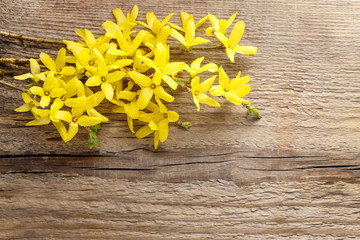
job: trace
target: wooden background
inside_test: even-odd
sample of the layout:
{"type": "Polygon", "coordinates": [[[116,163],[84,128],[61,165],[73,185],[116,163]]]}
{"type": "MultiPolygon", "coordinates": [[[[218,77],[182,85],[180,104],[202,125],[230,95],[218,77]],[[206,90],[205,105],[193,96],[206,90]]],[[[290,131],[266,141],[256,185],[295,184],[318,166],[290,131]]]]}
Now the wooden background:
{"type": "MultiPolygon", "coordinates": [[[[248,115],[243,108],[222,102],[221,109],[202,106],[202,112],[197,112],[189,95],[181,93],[169,108],[178,111],[183,121],[192,121],[193,127],[187,131],[171,125],[169,139],[154,152],[152,137],[139,140],[128,130],[124,116],[111,113],[107,104],[102,110],[112,120],[105,124],[99,135],[102,148],[87,149],[85,129],[69,143],[62,143],[54,126],[28,127],[23,126],[32,118],[28,113],[14,113],[14,109],[23,103],[18,91],[0,85],[0,239],[7,239],[229,239],[360,239],[360,153],[360,0],[354,0],[290,0],[243,0],[144,1],[48,0],[0,0],[0,30],[8,32],[53,39],[78,39],[74,31],[79,28],[88,28],[98,36],[104,32],[100,24],[113,18],[111,10],[118,7],[128,13],[136,3],[140,9],[139,19],[143,20],[146,12],[154,11],[161,20],[171,12],[178,13],[182,10],[193,14],[197,20],[209,12],[226,19],[235,11],[239,13],[236,19],[245,21],[246,29],[242,43],[259,47],[256,57],[238,56],[235,64],[230,64],[223,52],[192,52],[184,55],[174,52],[176,58],[188,61],[203,55],[220,64],[234,77],[239,69],[251,77],[252,92],[246,97],[261,111],[263,118],[259,121],[248,115]]],[[[27,42],[28,48],[24,49],[19,41],[0,37],[0,54],[4,57],[37,57],[42,50],[54,57],[58,46],[27,42]]],[[[6,75],[3,80],[21,86],[19,82],[6,75]]],[[[171,20],[176,23],[180,22],[177,14],[171,20]]]]}

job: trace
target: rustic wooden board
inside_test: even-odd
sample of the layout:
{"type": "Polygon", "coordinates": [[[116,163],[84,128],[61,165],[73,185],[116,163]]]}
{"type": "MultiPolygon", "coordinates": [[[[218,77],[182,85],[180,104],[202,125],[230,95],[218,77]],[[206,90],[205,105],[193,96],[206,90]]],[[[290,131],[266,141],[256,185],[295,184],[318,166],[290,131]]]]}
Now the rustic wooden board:
{"type": "MultiPolygon", "coordinates": [[[[113,19],[111,9],[119,7],[128,12],[135,3],[140,7],[140,19],[144,19],[145,12],[154,11],[161,20],[171,12],[187,11],[199,19],[209,12],[223,18],[229,17],[235,11],[239,12],[237,19],[246,21],[246,29],[242,43],[259,47],[256,57],[237,56],[235,64],[229,64],[224,53],[200,51],[186,54],[174,53],[178,58],[188,62],[200,55],[221,64],[232,77],[240,70],[251,77],[252,92],[246,97],[261,111],[263,118],[259,121],[248,115],[244,109],[222,101],[220,110],[204,106],[198,113],[188,94],[180,94],[169,108],[178,111],[183,121],[192,121],[193,128],[186,130],[171,126],[168,140],[155,151],[152,138],[138,139],[128,130],[124,116],[112,113],[106,103],[101,110],[112,120],[105,124],[99,135],[102,145],[100,149],[87,149],[85,129],[70,143],[62,142],[53,126],[25,127],[31,116],[13,111],[22,101],[18,91],[0,86],[0,202],[1,238],[38,238],[167,239],[332,239],[359,238],[360,232],[359,218],[360,134],[360,0],[335,1],[284,1],[249,0],[245,1],[139,1],[126,2],[111,1],[49,0],[41,1],[1,0],[0,5],[0,31],[53,39],[78,39],[74,30],[87,27],[97,35],[103,34],[102,22],[113,19]]],[[[37,57],[42,50],[54,56],[59,46],[29,43],[25,50],[19,41],[0,37],[0,53],[2,57],[37,57]]],[[[3,80],[20,85],[6,75],[3,80]]],[[[178,24],[180,19],[174,16],[173,21],[178,24]]]]}

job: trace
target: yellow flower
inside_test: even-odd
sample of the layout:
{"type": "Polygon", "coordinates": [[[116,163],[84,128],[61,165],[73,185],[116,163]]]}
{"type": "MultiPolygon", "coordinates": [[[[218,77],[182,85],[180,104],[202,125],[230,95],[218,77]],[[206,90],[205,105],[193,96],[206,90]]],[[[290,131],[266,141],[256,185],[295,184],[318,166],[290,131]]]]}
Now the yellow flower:
{"type": "MultiPolygon", "coordinates": [[[[63,138],[65,142],[69,141],[75,136],[78,131],[79,125],[82,126],[92,126],[100,123],[103,120],[99,117],[95,117],[84,115],[83,116],[83,111],[82,111],[78,108],[72,108],[71,113],[69,111],[65,111],[61,110],[56,112],[55,117],[57,119],[59,119],[65,121],[69,123],[69,129],[67,134],[65,138],[63,138]]],[[[60,132],[64,132],[64,131],[61,126],[59,126],[62,130],[58,131],[60,132]]]]}
{"type": "Polygon", "coordinates": [[[33,112],[33,109],[38,108],[36,107],[40,105],[34,98],[33,100],[28,92],[23,92],[22,95],[22,97],[25,103],[21,106],[15,109],[16,112],[25,112],[29,111],[33,112]]]}
{"type": "Polygon", "coordinates": [[[112,84],[116,82],[121,80],[125,75],[125,73],[121,71],[117,71],[109,73],[107,69],[106,63],[100,61],[98,65],[98,74],[91,77],[85,82],[86,86],[97,86],[101,85],[101,88],[104,93],[106,98],[109,100],[113,98],[114,90],[112,84]]]}
{"type": "Polygon", "coordinates": [[[163,26],[155,36],[152,34],[148,32],[147,31],[143,41],[144,45],[151,49],[153,51],[155,50],[156,46],[157,43],[161,43],[165,45],[168,38],[172,30],[171,29],[169,26],[163,26]]]}
{"type": "Polygon", "coordinates": [[[44,53],[40,53],[40,59],[45,66],[51,71],[49,72],[53,72],[56,74],[63,75],[67,76],[75,74],[75,68],[70,66],[65,66],[66,62],[66,50],[63,48],[61,48],[58,52],[58,54],[56,60],[54,61],[48,54],[44,53]]]}
{"type": "Polygon", "coordinates": [[[157,43],[156,48],[154,52],[154,60],[141,56],[137,57],[144,61],[144,63],[153,68],[157,71],[160,71],[162,76],[161,78],[169,85],[169,87],[175,90],[177,87],[177,83],[168,75],[172,75],[176,74],[183,69],[186,65],[184,62],[175,62],[169,63],[169,46],[165,47],[162,43],[157,43]]]}
{"type": "Polygon", "coordinates": [[[66,93],[65,89],[60,87],[60,84],[58,79],[53,76],[53,74],[49,74],[45,80],[43,86],[44,87],[34,86],[29,89],[29,90],[32,94],[37,95],[41,97],[40,104],[41,107],[44,108],[50,104],[51,98],[57,98],[61,96],[66,93]]]}
{"type": "Polygon", "coordinates": [[[229,101],[237,105],[240,105],[244,103],[250,104],[251,103],[241,98],[243,97],[249,93],[251,88],[249,85],[244,85],[249,82],[250,78],[249,76],[240,77],[241,73],[242,72],[239,72],[236,78],[230,81],[228,76],[225,72],[221,66],[219,69],[219,84],[221,85],[218,85],[211,87],[210,91],[209,91],[211,95],[216,96],[220,96],[224,97],[229,101]]]}
{"type": "Polygon", "coordinates": [[[31,58],[30,59],[30,65],[31,73],[21,74],[23,75],[14,76],[14,79],[20,80],[24,80],[29,78],[33,79],[36,84],[39,80],[43,80],[43,82],[46,78],[46,77],[44,73],[41,73],[41,71],[40,67],[38,63],[35,59],[31,58]]]}
{"type": "Polygon", "coordinates": [[[208,14],[208,17],[212,25],[212,27],[208,27],[206,30],[207,37],[212,35],[212,31],[215,30],[215,32],[219,32],[223,34],[226,34],[226,31],[230,26],[234,20],[237,14],[238,13],[234,13],[226,22],[226,20],[220,19],[220,20],[213,15],[212,14],[208,14]]]}
{"type": "Polygon", "coordinates": [[[131,70],[128,74],[141,88],[137,102],[138,107],[142,110],[143,109],[147,106],[153,96],[154,95],[161,99],[162,99],[168,102],[172,102],[174,99],[174,97],[167,93],[161,85],[161,77],[162,77],[160,72],[156,72],[153,77],[152,79],[140,73],[132,71],[131,70]]]}
{"type": "Polygon", "coordinates": [[[133,57],[137,49],[138,49],[142,42],[146,34],[145,30],[141,30],[136,36],[133,40],[129,39],[128,39],[123,35],[122,31],[116,31],[115,36],[117,41],[120,48],[121,49],[116,49],[108,50],[107,53],[110,54],[117,56],[126,56],[133,57]]]}
{"type": "Polygon", "coordinates": [[[156,35],[158,35],[161,29],[162,28],[167,24],[171,17],[172,17],[173,13],[169,14],[163,21],[160,21],[158,20],[153,12],[150,12],[146,14],[146,16],[147,24],[139,21],[138,23],[143,26],[149,29],[156,35]]]}
{"type": "MultiPolygon", "coordinates": [[[[138,138],[143,138],[154,132],[154,146],[156,150],[159,142],[159,141],[163,142],[167,140],[168,134],[168,122],[175,122],[179,120],[179,116],[176,112],[172,111],[168,111],[167,109],[161,102],[157,97],[155,97],[158,107],[152,106],[154,113],[142,114],[140,119],[145,122],[149,122],[149,124],[142,127],[136,132],[135,136],[138,138]]],[[[150,104],[153,105],[155,104],[150,104]]]]}
{"type": "MultiPolygon", "coordinates": [[[[187,13],[181,12],[181,17],[183,29],[180,28],[180,30],[183,30],[185,34],[185,36],[184,36],[174,29],[173,28],[170,34],[170,35],[176,39],[182,44],[184,45],[186,51],[191,51],[192,46],[197,45],[204,44],[210,42],[210,40],[203,38],[199,37],[195,37],[195,32],[196,28],[204,22],[206,21],[207,17],[206,17],[202,19],[195,25],[195,23],[192,15],[188,15],[187,13]]],[[[179,30],[178,26],[169,23],[169,25],[179,30]]]]}
{"type": "Polygon", "coordinates": [[[194,78],[193,78],[191,82],[191,91],[193,96],[193,100],[197,107],[197,110],[200,111],[200,103],[206,104],[212,106],[219,107],[220,105],[219,103],[205,94],[210,88],[216,78],[216,76],[214,76],[208,79],[201,83],[199,83],[199,78],[198,76],[194,78]]]}
{"type": "Polygon", "coordinates": [[[88,93],[91,94],[87,96],[85,95],[80,96],[76,98],[70,98],[65,101],[65,105],[72,108],[72,112],[76,115],[80,115],[84,112],[86,111],[88,115],[92,117],[96,117],[100,118],[102,122],[107,122],[108,120],[109,119],[99,113],[93,108],[97,106],[103,101],[105,97],[104,93],[101,91],[98,92],[94,93],[88,93]]]}
{"type": "Polygon", "coordinates": [[[214,63],[210,63],[200,67],[201,64],[204,59],[204,57],[199,57],[201,58],[198,58],[192,62],[190,67],[187,65],[186,64],[185,70],[190,73],[191,78],[195,77],[196,75],[205,71],[213,72],[217,72],[218,70],[218,68],[216,64],[214,63]]]}
{"type": "Polygon", "coordinates": [[[131,29],[135,27],[137,23],[136,20],[138,14],[139,8],[135,5],[132,10],[130,14],[128,13],[126,17],[120,8],[119,10],[118,8],[113,10],[113,14],[115,18],[117,23],[115,25],[115,23],[111,21],[107,21],[103,23],[103,26],[106,31],[106,36],[108,36],[115,39],[115,35],[116,31],[123,31],[125,36],[129,37],[131,33],[131,29]]]}
{"type": "Polygon", "coordinates": [[[245,55],[253,55],[257,52],[257,48],[256,47],[248,46],[239,46],[238,44],[241,39],[245,29],[245,25],[243,21],[238,21],[235,25],[228,39],[223,33],[219,32],[215,32],[215,35],[222,43],[226,48],[226,53],[228,56],[231,62],[233,63],[235,62],[234,57],[235,53],[237,53],[245,55]]]}

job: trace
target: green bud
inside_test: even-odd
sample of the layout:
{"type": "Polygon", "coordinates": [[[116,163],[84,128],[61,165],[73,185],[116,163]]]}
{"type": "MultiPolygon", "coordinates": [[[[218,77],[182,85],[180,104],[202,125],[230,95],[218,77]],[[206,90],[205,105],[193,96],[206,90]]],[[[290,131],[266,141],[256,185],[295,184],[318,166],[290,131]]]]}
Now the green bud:
{"type": "Polygon", "coordinates": [[[181,124],[181,128],[182,127],[186,129],[190,128],[191,126],[192,128],[192,124],[189,122],[182,122],[181,124]]]}
{"type": "Polygon", "coordinates": [[[255,107],[251,106],[247,106],[247,112],[250,114],[254,115],[260,119],[262,118],[261,114],[259,112],[255,107]]]}

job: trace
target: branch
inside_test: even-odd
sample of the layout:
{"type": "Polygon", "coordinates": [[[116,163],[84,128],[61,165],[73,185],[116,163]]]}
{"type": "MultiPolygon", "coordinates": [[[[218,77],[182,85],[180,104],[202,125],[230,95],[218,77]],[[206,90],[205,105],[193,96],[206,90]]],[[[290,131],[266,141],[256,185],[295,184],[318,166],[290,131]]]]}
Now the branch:
{"type": "Polygon", "coordinates": [[[20,64],[28,64],[30,63],[30,59],[22,58],[0,58],[0,63],[5,63],[20,64]]]}
{"type": "Polygon", "coordinates": [[[26,36],[19,34],[14,34],[2,31],[0,31],[0,36],[3,36],[12,38],[20,40],[24,40],[31,41],[39,43],[46,43],[59,44],[63,45],[65,44],[61,41],[48,39],[40,38],[38,38],[26,36]]]}
{"type": "Polygon", "coordinates": [[[23,92],[26,91],[26,90],[13,85],[5,82],[1,80],[0,79],[0,84],[14,89],[18,90],[23,92]]]}

